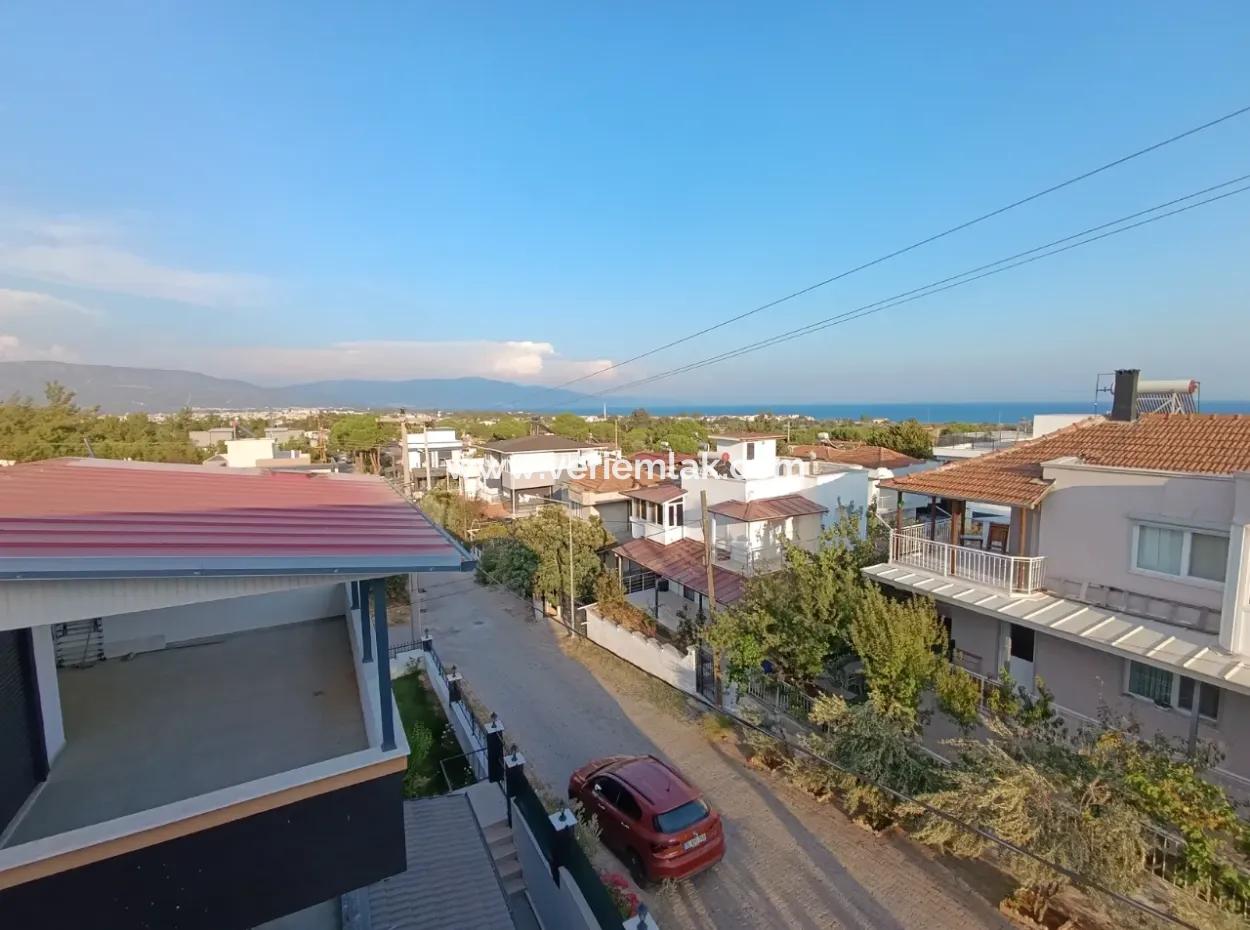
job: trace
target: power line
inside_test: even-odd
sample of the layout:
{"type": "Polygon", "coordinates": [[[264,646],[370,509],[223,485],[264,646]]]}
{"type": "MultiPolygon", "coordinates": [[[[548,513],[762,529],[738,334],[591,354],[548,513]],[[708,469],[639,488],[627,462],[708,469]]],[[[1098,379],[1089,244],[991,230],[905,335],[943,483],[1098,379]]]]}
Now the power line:
{"type": "Polygon", "coordinates": [[[649,383],[702,368],[866,316],[939,293],[1135,229],[1250,190],[1250,186],[1245,186],[1125,225],[1127,221],[1247,179],[1249,174],[1082,231],[1027,250],[853,309],[707,358],[593,393],[588,396],[599,396],[649,383]],[[1095,235],[1088,234],[1114,226],[1120,227],[1095,235]]]}
{"type": "MultiPolygon", "coordinates": [[[[1245,106],[1130,153],[968,220],[962,222],[888,253],[860,264],[790,293],[621,361],[542,389],[546,391],[558,390],[619,368],[720,329],[867,269],[895,258],[1095,176],[1133,160],[1250,112],[1250,106],[1245,106]]],[[[599,396],[607,392],[600,392],[591,396],[599,396]]]]}

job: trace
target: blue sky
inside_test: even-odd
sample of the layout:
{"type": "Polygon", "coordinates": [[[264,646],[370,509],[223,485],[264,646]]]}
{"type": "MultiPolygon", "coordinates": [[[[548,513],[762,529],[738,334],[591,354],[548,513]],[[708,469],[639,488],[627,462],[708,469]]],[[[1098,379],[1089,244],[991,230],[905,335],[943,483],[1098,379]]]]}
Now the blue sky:
{"type": "MultiPolygon", "coordinates": [[[[6,3],[0,30],[0,356],[189,368],[270,383],[337,377],[492,376],[548,385],[575,377],[781,295],[1250,102],[1250,9],[1243,3],[901,5],[660,3],[59,4],[6,3]]],[[[1151,377],[1199,377],[1205,398],[1250,398],[1250,192],[1109,241],[718,366],[629,390],[663,399],[735,402],[1087,398],[1096,372],[1133,365],[1151,377]]],[[[712,335],[578,385],[596,392],[818,319],[1250,171],[1250,114],[712,335]]]]}

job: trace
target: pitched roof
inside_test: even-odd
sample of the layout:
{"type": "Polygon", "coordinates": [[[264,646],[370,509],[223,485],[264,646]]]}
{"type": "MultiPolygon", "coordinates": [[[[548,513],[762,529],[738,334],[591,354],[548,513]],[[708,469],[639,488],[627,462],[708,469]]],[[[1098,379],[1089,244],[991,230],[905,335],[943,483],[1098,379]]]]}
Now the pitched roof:
{"type": "Polygon", "coordinates": [[[563,437],[551,435],[539,435],[503,440],[493,440],[481,443],[482,448],[504,454],[550,451],[576,451],[584,449],[604,448],[610,445],[589,441],[580,442],[563,437]]]}
{"type": "MultiPolygon", "coordinates": [[[[613,550],[615,554],[634,562],[646,569],[707,595],[707,579],[703,543],[688,538],[666,545],[660,544],[650,539],[640,538],[627,541],[613,550]]],[[[744,593],[745,579],[740,575],[718,567],[713,567],[717,604],[729,605],[740,599],[744,593]]]]}
{"type": "Polygon", "coordinates": [[[827,512],[828,508],[799,494],[791,494],[749,501],[729,500],[709,506],[708,512],[725,516],[734,521],[751,522],[781,519],[789,517],[827,512]]]}
{"type": "Polygon", "coordinates": [[[857,465],[867,468],[879,468],[896,469],[918,464],[924,461],[884,447],[860,443],[829,444],[823,443],[812,445],[794,445],[790,447],[791,454],[803,458],[808,458],[842,464],[857,465]]]}
{"type": "Polygon", "coordinates": [[[662,504],[682,497],[686,492],[680,485],[669,482],[664,482],[646,487],[641,487],[623,492],[624,496],[662,504]]]}
{"type": "Polygon", "coordinates": [[[688,461],[698,463],[698,458],[697,454],[672,451],[657,451],[643,450],[625,456],[632,462],[649,461],[668,462],[670,454],[675,465],[679,466],[688,461]]]}
{"type": "Polygon", "coordinates": [[[1043,463],[1070,457],[1084,464],[1118,468],[1199,474],[1229,474],[1250,469],[1250,415],[1172,414],[1147,414],[1132,422],[1089,418],[1037,439],[971,459],[880,483],[881,487],[921,494],[1028,508],[1036,507],[1048,491],[1051,483],[1043,478],[1043,463]]]}
{"type": "Polygon", "coordinates": [[[617,459],[590,466],[585,469],[585,474],[578,477],[567,477],[563,480],[567,485],[591,493],[624,492],[658,483],[659,478],[651,479],[645,474],[635,475],[632,468],[626,473],[617,475],[616,470],[619,466],[613,464],[617,459]]]}
{"type": "Polygon", "coordinates": [[[473,564],[466,554],[380,478],[352,475],[272,473],[259,469],[206,469],[197,465],[175,465],[92,459],[60,459],[13,466],[0,471],[0,577],[20,578],[131,577],[160,576],[366,573],[394,573],[424,570],[458,570],[473,564]]]}

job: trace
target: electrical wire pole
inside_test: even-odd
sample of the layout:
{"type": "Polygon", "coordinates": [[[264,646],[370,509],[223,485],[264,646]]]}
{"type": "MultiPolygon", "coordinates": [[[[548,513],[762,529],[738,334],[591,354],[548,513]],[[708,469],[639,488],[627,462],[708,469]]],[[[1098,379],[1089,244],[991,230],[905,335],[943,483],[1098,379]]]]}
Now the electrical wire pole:
{"type": "MultiPolygon", "coordinates": [[[[711,526],[706,490],[700,490],[702,532],[704,539],[704,555],[709,602],[706,624],[713,620],[716,602],[711,526]]],[[[713,648],[712,655],[713,677],[716,707],[723,707],[723,686],[721,676],[719,652],[713,648]]]]}
{"type": "Polygon", "coordinates": [[[400,410],[400,430],[401,462],[404,479],[404,496],[410,499],[413,497],[410,456],[408,438],[408,421],[406,411],[400,410]]]}
{"type": "Polygon", "coordinates": [[[429,445],[428,432],[428,421],[423,426],[423,435],[425,471],[426,475],[426,494],[432,490],[432,474],[429,445]]]}
{"type": "Polygon", "coordinates": [[[573,518],[570,501],[570,507],[566,512],[569,534],[569,573],[570,595],[570,608],[568,622],[570,632],[575,632],[575,613],[576,609],[575,600],[574,572],[573,518]]]}

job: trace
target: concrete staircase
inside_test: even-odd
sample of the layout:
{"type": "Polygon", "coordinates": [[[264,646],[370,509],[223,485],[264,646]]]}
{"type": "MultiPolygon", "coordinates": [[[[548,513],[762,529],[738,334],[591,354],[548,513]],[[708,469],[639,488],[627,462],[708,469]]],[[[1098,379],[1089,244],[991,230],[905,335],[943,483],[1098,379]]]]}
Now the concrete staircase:
{"type": "Polygon", "coordinates": [[[483,831],[486,839],[489,851],[505,891],[505,895],[511,900],[514,896],[525,892],[526,886],[522,873],[522,868],[513,839],[512,832],[506,821],[490,825],[483,831]]]}

